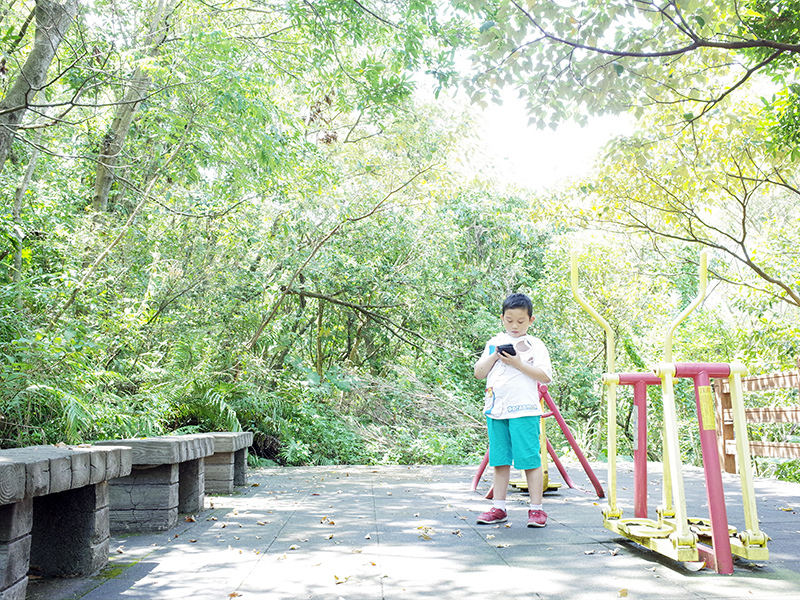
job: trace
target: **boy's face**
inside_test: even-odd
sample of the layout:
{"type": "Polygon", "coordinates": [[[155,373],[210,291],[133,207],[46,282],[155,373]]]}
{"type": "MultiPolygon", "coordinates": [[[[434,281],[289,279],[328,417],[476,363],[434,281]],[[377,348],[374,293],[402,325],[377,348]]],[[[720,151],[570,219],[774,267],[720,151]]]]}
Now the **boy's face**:
{"type": "Polygon", "coordinates": [[[506,332],[513,337],[520,337],[526,335],[528,329],[534,321],[534,317],[529,316],[525,308],[513,308],[505,311],[502,316],[501,320],[506,332]]]}

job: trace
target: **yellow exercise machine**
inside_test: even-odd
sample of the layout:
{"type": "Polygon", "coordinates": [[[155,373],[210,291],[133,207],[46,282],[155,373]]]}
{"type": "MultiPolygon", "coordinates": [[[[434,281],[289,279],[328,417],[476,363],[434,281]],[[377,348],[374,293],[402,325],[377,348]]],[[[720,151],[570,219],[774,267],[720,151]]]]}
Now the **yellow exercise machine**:
{"type": "Polygon", "coordinates": [[[672,363],[672,337],[676,327],[704,300],[707,281],[707,253],[700,254],[699,276],[700,286],[698,297],[671,323],[664,340],[664,361],[650,373],[616,373],[614,333],[607,321],[585,301],[578,288],[577,253],[573,251],[571,257],[571,285],[574,299],[606,332],[606,372],[602,381],[607,386],[608,420],[608,503],[603,513],[605,527],[641,545],[677,561],[695,563],[701,560],[720,574],[733,574],[733,555],[753,560],[768,559],[767,535],[759,531],[740,377],[748,372],[740,363],[672,363]],[[694,381],[695,395],[709,513],[708,519],[687,517],[673,382],[677,378],[689,378],[694,381]],[[739,533],[728,525],[716,436],[713,396],[710,385],[710,377],[729,378],[746,529],[739,533]],[[616,385],[632,385],[634,389],[634,518],[625,518],[617,503],[617,436],[616,385]],[[661,385],[663,406],[663,505],[657,509],[657,519],[647,517],[646,389],[648,385],[661,385]]]}

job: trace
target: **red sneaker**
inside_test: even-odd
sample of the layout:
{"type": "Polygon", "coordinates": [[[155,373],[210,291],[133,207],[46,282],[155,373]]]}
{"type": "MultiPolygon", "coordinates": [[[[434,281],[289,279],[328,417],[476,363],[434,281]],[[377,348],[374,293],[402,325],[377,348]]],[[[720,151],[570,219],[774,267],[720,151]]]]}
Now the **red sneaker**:
{"type": "Polygon", "coordinates": [[[478,516],[477,523],[480,524],[491,524],[503,522],[507,520],[507,511],[494,507],[486,512],[478,516]]]}
{"type": "Polygon", "coordinates": [[[527,527],[545,527],[547,520],[547,514],[542,510],[528,510],[528,518],[527,527]]]}

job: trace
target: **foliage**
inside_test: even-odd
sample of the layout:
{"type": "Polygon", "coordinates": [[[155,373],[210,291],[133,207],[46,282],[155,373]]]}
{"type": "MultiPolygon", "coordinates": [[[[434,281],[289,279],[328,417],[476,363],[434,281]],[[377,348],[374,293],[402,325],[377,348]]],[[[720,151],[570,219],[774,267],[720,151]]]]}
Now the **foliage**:
{"type": "MultiPolygon", "coordinates": [[[[678,360],[741,360],[754,372],[791,368],[798,353],[795,159],[764,137],[792,139],[791,118],[792,50],[763,65],[779,87],[765,114],[748,99],[698,120],[685,109],[643,117],[636,135],[610,145],[596,174],[567,192],[536,195],[508,188],[487,169],[474,114],[441,93],[457,78],[458,50],[470,44],[491,69],[470,81],[476,99],[488,86],[515,83],[541,105],[541,122],[625,108],[636,91],[662,102],[679,98],[704,110],[748,69],[765,59],[763,44],[726,49],[718,45],[750,27],[749,39],[789,40],[792,3],[755,2],[738,18],[719,4],[616,4],[597,12],[594,3],[537,3],[530,9],[504,2],[475,4],[473,13],[431,2],[325,2],[273,4],[99,3],[86,7],[69,31],[44,88],[24,121],[0,177],[4,211],[0,220],[0,447],[200,431],[247,430],[255,433],[254,455],[277,464],[477,463],[486,445],[481,403],[483,382],[473,377],[473,363],[498,326],[499,306],[508,292],[525,291],[534,299],[534,330],[550,350],[556,374],[549,391],[590,458],[603,458],[606,441],[604,334],[571,299],[569,253],[580,251],[580,288],[615,330],[619,370],[646,370],[662,359],[665,327],[696,295],[698,251],[712,248],[710,297],[674,334],[678,360]],[[709,43],[681,56],[635,56],[637,45],[655,31],[669,41],[687,30],[662,17],[681,14],[709,43]],[[620,54],[604,58],[546,36],[529,46],[534,8],[562,35],[620,41],[620,54]],[[114,134],[121,137],[106,205],[96,202],[100,157],[114,134]],[[667,66],[676,69],[668,88],[645,82],[667,66]],[[557,68],[563,58],[571,60],[578,86],[557,68]],[[423,102],[415,87],[434,86],[434,100],[423,102]],[[705,92],[680,98],[681,85],[702,87],[705,92]],[[467,18],[476,13],[487,19],[473,29],[467,18]],[[720,67],[705,83],[704,68],[720,67]],[[733,55],[745,66],[723,65],[733,55]]],[[[7,85],[32,47],[22,8],[15,4],[3,16],[7,85]]],[[[683,456],[688,463],[700,461],[693,391],[683,384],[676,386],[683,456]]],[[[621,456],[632,454],[633,424],[631,390],[619,390],[618,433],[621,456]]],[[[650,458],[660,458],[661,397],[651,388],[650,458]]],[[[560,431],[548,422],[548,433],[556,449],[567,447],[560,431]]],[[[769,439],[788,438],[791,430],[753,430],[769,439]]],[[[792,477],[789,463],[774,466],[774,472],[792,477]]]]}
{"type": "Polygon", "coordinates": [[[473,15],[477,50],[472,57],[475,64],[474,74],[463,82],[467,91],[476,102],[496,96],[500,85],[512,85],[527,102],[532,121],[541,127],[554,126],[566,118],[585,123],[588,116],[633,110],[640,117],[649,108],[679,106],[682,120],[690,121],[719,109],[726,110],[728,100],[752,79],[769,77],[783,90],[765,103],[776,111],[778,123],[790,133],[794,102],[785,103],[788,90],[795,84],[797,3],[772,0],[754,0],[734,5],[726,2],[630,2],[626,0],[598,3],[592,0],[527,2],[507,1],[459,3],[463,10],[473,15]]]}

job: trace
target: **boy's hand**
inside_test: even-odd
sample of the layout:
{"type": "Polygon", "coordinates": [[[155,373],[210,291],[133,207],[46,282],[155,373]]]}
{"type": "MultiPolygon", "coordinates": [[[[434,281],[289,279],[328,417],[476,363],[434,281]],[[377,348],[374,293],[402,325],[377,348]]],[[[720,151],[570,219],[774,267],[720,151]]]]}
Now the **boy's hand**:
{"type": "Polygon", "coordinates": [[[503,363],[514,367],[520,369],[522,362],[520,355],[518,353],[514,355],[507,354],[503,352],[496,352],[497,356],[503,363]]]}

